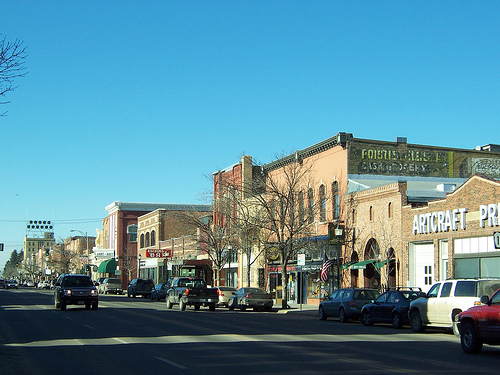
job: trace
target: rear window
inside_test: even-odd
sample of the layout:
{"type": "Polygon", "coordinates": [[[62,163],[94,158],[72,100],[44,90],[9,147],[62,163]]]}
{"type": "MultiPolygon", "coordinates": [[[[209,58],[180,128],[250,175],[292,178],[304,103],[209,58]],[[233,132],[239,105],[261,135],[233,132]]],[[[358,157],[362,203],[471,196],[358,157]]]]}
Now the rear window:
{"type": "Polygon", "coordinates": [[[370,300],[375,299],[377,298],[379,294],[377,291],[373,290],[356,290],[354,293],[354,300],[370,300]]]}
{"type": "Polygon", "coordinates": [[[500,280],[481,280],[478,287],[479,291],[478,297],[480,297],[484,295],[488,295],[490,298],[500,287],[500,280]]]}
{"type": "Polygon", "coordinates": [[[476,286],[477,282],[472,280],[470,281],[458,281],[456,285],[455,292],[455,296],[458,297],[477,297],[477,293],[476,286]]]}

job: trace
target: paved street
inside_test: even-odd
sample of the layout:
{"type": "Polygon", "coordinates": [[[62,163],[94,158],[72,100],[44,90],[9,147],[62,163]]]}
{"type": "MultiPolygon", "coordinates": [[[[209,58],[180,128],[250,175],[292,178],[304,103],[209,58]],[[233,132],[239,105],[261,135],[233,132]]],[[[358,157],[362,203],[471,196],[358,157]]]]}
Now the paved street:
{"type": "Polygon", "coordinates": [[[196,374],[257,374],[398,373],[456,374],[461,373],[496,373],[500,362],[500,348],[486,346],[480,356],[464,355],[457,338],[443,331],[431,330],[424,334],[413,334],[409,328],[395,330],[386,324],[366,328],[358,322],[342,324],[335,320],[320,321],[316,316],[316,310],[304,309],[281,313],[276,310],[272,312],[230,311],[222,308],[213,313],[206,309],[181,311],[177,309],[167,310],[164,303],[138,298],[134,299],[123,296],[101,296],[99,310],[91,311],[79,306],[69,306],[67,312],[54,309],[51,290],[21,289],[17,290],[0,290],[0,374],[139,374],[143,373],[196,374]]]}

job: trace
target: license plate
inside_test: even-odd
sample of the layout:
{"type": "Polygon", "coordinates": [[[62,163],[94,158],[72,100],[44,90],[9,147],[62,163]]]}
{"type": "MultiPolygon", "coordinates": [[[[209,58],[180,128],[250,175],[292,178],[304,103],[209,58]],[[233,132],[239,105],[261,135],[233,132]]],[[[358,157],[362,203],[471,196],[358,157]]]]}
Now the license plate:
{"type": "Polygon", "coordinates": [[[82,305],[86,302],[84,301],[79,301],[77,303],[80,305],[82,305]]]}

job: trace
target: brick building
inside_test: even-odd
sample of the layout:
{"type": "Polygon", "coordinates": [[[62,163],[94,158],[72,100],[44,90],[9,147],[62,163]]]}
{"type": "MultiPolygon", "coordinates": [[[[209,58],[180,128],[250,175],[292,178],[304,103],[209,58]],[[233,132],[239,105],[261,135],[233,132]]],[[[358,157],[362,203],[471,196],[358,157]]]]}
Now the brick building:
{"type": "Polygon", "coordinates": [[[450,278],[493,277],[500,277],[500,246],[498,234],[500,222],[500,181],[476,175],[452,192],[448,193],[444,199],[431,201],[420,207],[415,207],[410,205],[403,207],[402,235],[403,243],[403,252],[408,254],[408,270],[409,284],[420,286],[427,290],[434,282],[450,278]]]}

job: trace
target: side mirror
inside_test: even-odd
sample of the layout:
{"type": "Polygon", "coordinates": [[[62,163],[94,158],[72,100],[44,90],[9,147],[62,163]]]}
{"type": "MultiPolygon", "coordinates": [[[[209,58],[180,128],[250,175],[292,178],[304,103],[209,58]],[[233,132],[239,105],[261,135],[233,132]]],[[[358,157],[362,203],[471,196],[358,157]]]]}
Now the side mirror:
{"type": "Polygon", "coordinates": [[[487,295],[483,295],[480,299],[480,302],[483,304],[489,304],[490,301],[488,296],[487,295]]]}
{"type": "Polygon", "coordinates": [[[419,297],[422,298],[427,298],[428,297],[426,293],[424,292],[420,292],[419,297]]]}

